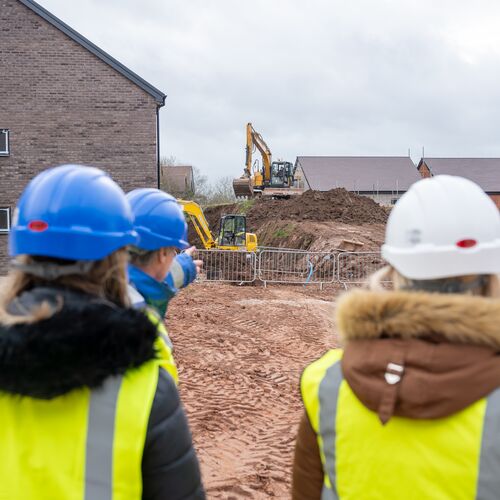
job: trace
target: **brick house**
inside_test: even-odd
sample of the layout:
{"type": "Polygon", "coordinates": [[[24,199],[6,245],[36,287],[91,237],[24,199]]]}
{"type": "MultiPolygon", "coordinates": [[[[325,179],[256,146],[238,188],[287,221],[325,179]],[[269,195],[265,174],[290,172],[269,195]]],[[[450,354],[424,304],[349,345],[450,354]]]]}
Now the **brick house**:
{"type": "Polygon", "coordinates": [[[417,168],[422,178],[427,178],[436,175],[454,175],[467,178],[478,184],[490,197],[495,203],[500,210],[500,158],[422,158],[419,163],[417,168]]]}
{"type": "Polygon", "coordinates": [[[295,178],[299,181],[299,186],[306,190],[310,189],[322,191],[327,191],[339,187],[358,194],[366,196],[383,205],[393,205],[408,189],[410,185],[420,179],[418,172],[410,157],[385,156],[299,156],[296,160],[296,169],[295,178]]]}
{"type": "Polygon", "coordinates": [[[32,0],[0,0],[0,66],[2,70],[0,85],[2,100],[0,115],[0,275],[5,273],[7,260],[7,236],[10,220],[10,213],[27,181],[44,168],[63,163],[79,163],[97,166],[106,170],[126,190],[142,186],[159,186],[158,121],[160,107],[164,105],[165,95],[32,0]]]}

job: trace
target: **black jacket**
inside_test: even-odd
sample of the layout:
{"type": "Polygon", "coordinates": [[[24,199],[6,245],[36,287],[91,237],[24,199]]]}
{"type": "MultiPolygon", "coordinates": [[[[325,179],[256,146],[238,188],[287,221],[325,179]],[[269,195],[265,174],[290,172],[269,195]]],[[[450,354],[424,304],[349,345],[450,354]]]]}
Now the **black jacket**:
{"type": "MultiPolygon", "coordinates": [[[[10,314],[20,315],[45,301],[54,304],[62,304],[61,309],[48,319],[29,324],[24,323],[11,326],[0,325],[0,391],[40,399],[51,399],[78,388],[86,387],[93,389],[100,387],[107,377],[125,373],[128,369],[139,366],[155,357],[156,328],[142,312],[132,309],[124,309],[103,300],[74,291],[51,288],[38,288],[24,293],[9,305],[10,314]]],[[[158,383],[150,415],[142,462],[143,496],[144,500],[205,499],[199,468],[186,418],[173,379],[161,368],[158,383]]]]}

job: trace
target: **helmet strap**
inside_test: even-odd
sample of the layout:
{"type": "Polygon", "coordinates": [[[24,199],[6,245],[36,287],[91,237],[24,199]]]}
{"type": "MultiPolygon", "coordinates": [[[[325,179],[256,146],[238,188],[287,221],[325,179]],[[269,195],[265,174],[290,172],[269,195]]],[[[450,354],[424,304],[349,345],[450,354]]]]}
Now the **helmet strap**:
{"type": "Polygon", "coordinates": [[[71,275],[79,274],[83,275],[88,273],[94,265],[95,261],[85,261],[81,260],[71,264],[65,265],[47,262],[40,262],[28,264],[18,262],[17,260],[12,261],[12,266],[16,269],[28,274],[47,280],[55,280],[61,277],[71,275]]]}

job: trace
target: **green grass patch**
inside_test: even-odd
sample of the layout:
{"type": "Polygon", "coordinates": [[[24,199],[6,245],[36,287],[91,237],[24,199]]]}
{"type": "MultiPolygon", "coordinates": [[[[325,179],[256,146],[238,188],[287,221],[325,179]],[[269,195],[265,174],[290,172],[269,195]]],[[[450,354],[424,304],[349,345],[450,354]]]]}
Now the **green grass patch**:
{"type": "Polygon", "coordinates": [[[256,199],[246,199],[246,200],[239,202],[238,203],[238,212],[241,214],[246,214],[254,205],[256,201],[256,199]]]}
{"type": "Polygon", "coordinates": [[[288,224],[287,226],[281,227],[276,230],[273,234],[273,238],[286,238],[290,236],[293,232],[295,228],[296,227],[292,224],[288,224]]]}

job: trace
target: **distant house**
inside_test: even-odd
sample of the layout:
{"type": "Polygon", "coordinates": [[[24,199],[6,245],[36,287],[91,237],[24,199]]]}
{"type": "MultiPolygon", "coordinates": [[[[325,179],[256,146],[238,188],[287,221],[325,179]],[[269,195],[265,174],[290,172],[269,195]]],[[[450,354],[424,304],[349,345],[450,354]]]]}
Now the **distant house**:
{"type": "Polygon", "coordinates": [[[453,175],[465,177],[477,183],[492,199],[500,209],[500,158],[426,158],[421,159],[417,167],[421,177],[425,178],[437,175],[453,175]]]}
{"type": "MultiPolygon", "coordinates": [[[[2,98],[0,117],[0,275],[7,271],[7,241],[13,209],[22,190],[31,178],[45,168],[63,163],[79,163],[92,165],[105,169],[126,190],[144,186],[157,187],[159,179],[158,148],[158,114],[165,101],[165,94],[95,45],[33,0],[2,0],[0,11],[0,91],[2,98]]],[[[120,37],[120,31],[115,29],[115,36],[120,37]]],[[[123,39],[130,44],[134,41],[123,39]]]]}
{"type": "Polygon", "coordinates": [[[180,165],[176,166],[161,166],[161,188],[174,196],[179,197],[185,194],[194,193],[195,189],[194,180],[193,167],[189,165],[180,165]]]}
{"type": "Polygon", "coordinates": [[[392,205],[407,191],[410,185],[419,180],[420,176],[410,157],[376,156],[359,157],[355,156],[299,156],[296,160],[296,177],[303,186],[305,190],[310,189],[322,191],[326,191],[336,188],[344,188],[349,191],[370,197],[380,204],[392,205]]]}

